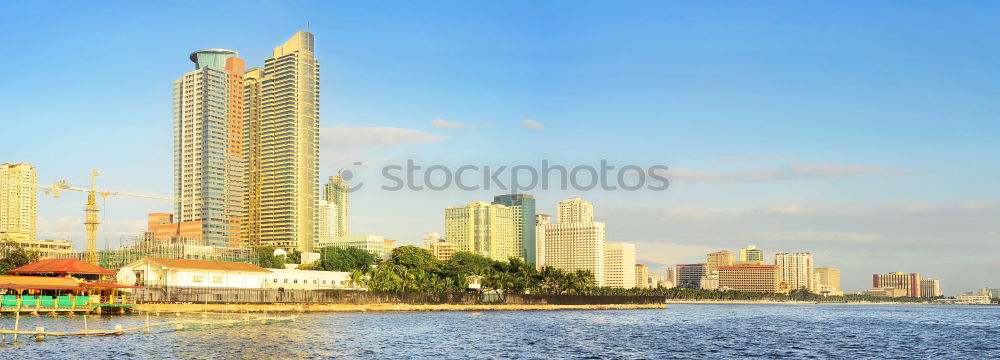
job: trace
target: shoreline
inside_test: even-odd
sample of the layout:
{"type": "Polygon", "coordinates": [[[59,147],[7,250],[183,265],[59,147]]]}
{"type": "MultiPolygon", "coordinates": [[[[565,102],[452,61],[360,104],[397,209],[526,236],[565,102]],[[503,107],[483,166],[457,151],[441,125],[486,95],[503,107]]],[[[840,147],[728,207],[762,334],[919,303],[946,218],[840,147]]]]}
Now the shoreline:
{"type": "Polygon", "coordinates": [[[763,300],[759,301],[755,300],[695,300],[667,299],[666,304],[707,304],[730,305],[744,305],[763,304],[786,305],[920,305],[935,306],[948,305],[979,306],[996,306],[996,304],[947,304],[927,303],[905,302],[832,302],[828,303],[811,301],[771,301],[763,300]]]}
{"type": "Polygon", "coordinates": [[[556,310],[622,310],[663,309],[667,308],[667,304],[663,303],[649,304],[603,304],[581,305],[539,304],[395,304],[390,303],[357,305],[353,304],[200,304],[189,303],[185,304],[137,304],[132,311],[155,313],[187,313],[210,312],[216,313],[225,312],[235,313],[246,312],[295,312],[299,313],[310,312],[418,312],[441,311],[533,311],[556,310]]]}

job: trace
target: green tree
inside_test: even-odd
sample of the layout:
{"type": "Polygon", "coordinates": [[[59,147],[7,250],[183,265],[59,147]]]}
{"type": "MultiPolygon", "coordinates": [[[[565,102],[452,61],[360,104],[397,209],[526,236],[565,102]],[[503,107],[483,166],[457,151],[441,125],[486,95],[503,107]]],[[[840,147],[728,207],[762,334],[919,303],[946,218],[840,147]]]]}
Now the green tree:
{"type": "Polygon", "coordinates": [[[293,250],[292,252],[287,254],[285,262],[288,264],[300,264],[301,262],[301,258],[302,252],[298,250],[293,250]]]}
{"type": "Polygon", "coordinates": [[[330,246],[322,249],[319,270],[332,271],[344,271],[349,272],[355,270],[359,270],[364,272],[368,271],[369,267],[376,262],[377,255],[359,248],[351,247],[336,247],[330,246]]]}
{"type": "Polygon", "coordinates": [[[275,256],[274,254],[275,248],[268,246],[256,247],[257,256],[260,266],[266,268],[279,269],[283,269],[285,262],[285,258],[281,256],[275,256]]]}
{"type": "Polygon", "coordinates": [[[429,250],[413,246],[400,246],[392,250],[390,262],[394,264],[399,265],[411,270],[430,271],[435,271],[440,268],[441,263],[429,250]]]}
{"type": "Polygon", "coordinates": [[[39,260],[39,255],[37,252],[25,250],[23,247],[12,241],[0,242],[0,274],[6,273],[7,271],[35,262],[39,260]]]}
{"type": "Polygon", "coordinates": [[[456,252],[449,260],[445,261],[442,267],[442,273],[450,277],[459,277],[463,278],[469,275],[484,275],[488,270],[493,268],[495,261],[486,257],[468,252],[456,252]]]}

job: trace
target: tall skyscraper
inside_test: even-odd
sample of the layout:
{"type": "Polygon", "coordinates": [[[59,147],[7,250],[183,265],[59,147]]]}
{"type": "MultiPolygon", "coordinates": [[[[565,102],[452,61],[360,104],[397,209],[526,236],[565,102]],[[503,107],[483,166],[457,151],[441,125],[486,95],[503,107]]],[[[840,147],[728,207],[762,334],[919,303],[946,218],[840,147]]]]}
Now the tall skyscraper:
{"type": "Polygon", "coordinates": [[[717,267],[722,266],[729,266],[733,265],[734,261],[734,254],[727,250],[723,250],[707,254],[707,263],[710,272],[715,271],[717,267]]]}
{"type": "Polygon", "coordinates": [[[539,269],[547,264],[546,259],[546,242],[545,229],[547,224],[550,224],[551,220],[551,216],[547,214],[536,214],[535,227],[536,227],[535,240],[535,251],[536,267],[539,269]]]}
{"type": "Polygon", "coordinates": [[[813,281],[813,257],[811,253],[807,252],[800,252],[796,253],[775,253],[775,264],[778,265],[781,279],[785,284],[789,290],[805,289],[812,292],[816,291],[813,281]]]}
{"type": "Polygon", "coordinates": [[[247,206],[255,211],[249,214],[249,230],[244,238],[249,245],[267,245],[289,250],[312,251],[317,230],[319,182],[319,126],[320,66],[314,54],[314,38],[311,32],[299,31],[283,44],[274,48],[272,56],[265,59],[263,71],[253,71],[246,86],[245,122],[244,148],[258,149],[248,161],[248,190],[247,206]]]}
{"type": "Polygon", "coordinates": [[[214,246],[240,246],[240,224],[243,217],[243,182],[244,160],[242,154],[243,91],[244,61],[237,57],[237,51],[221,49],[198,50],[190,55],[190,60],[195,63],[195,69],[173,82],[174,162],[174,183],[175,213],[179,222],[201,222],[201,243],[214,246]]]}
{"type": "Polygon", "coordinates": [[[261,238],[261,194],[262,190],[261,157],[262,136],[261,119],[263,68],[253,68],[246,71],[244,79],[244,106],[243,139],[242,148],[245,159],[246,168],[244,172],[244,198],[243,202],[246,208],[241,228],[241,239],[244,247],[256,247],[262,245],[261,238]]]}
{"type": "Polygon", "coordinates": [[[515,224],[515,218],[513,209],[507,206],[479,201],[469,203],[463,207],[445,207],[445,241],[456,245],[459,251],[475,253],[499,261],[506,261],[511,257],[520,257],[520,252],[516,245],[515,224]]]}
{"type": "Polygon", "coordinates": [[[635,264],[635,279],[637,288],[655,288],[658,281],[650,282],[650,275],[648,265],[642,264],[635,264]]]}
{"type": "Polygon", "coordinates": [[[548,223],[548,218],[541,219],[544,223],[544,228],[542,232],[544,240],[544,264],[567,271],[588,270],[594,275],[595,281],[600,286],[605,285],[605,223],[594,221],[592,203],[578,198],[572,198],[559,203],[557,210],[559,216],[555,224],[548,223]]]}
{"type": "Polygon", "coordinates": [[[19,241],[37,241],[37,187],[37,176],[34,166],[24,163],[5,163],[0,166],[0,241],[8,240],[19,241]]]}
{"type": "Polygon", "coordinates": [[[635,269],[636,261],[635,245],[630,243],[606,243],[604,261],[605,261],[604,286],[623,288],[632,288],[636,287],[635,269]]]}
{"type": "Polygon", "coordinates": [[[880,274],[873,274],[873,289],[891,288],[904,290],[906,296],[917,297],[921,297],[921,279],[920,274],[916,273],[907,274],[902,272],[892,272],[894,273],[880,274]]]}
{"type": "Polygon", "coordinates": [[[579,198],[570,198],[559,203],[557,209],[557,219],[558,223],[585,223],[594,221],[594,208],[593,203],[579,198]]]}
{"type": "Polygon", "coordinates": [[[762,263],[764,260],[763,251],[755,246],[757,245],[749,245],[746,247],[740,249],[739,255],[739,261],[744,262],[758,262],[762,263]]]}
{"type": "Polygon", "coordinates": [[[839,268],[824,267],[820,267],[814,269],[819,286],[818,293],[827,293],[831,295],[843,295],[841,287],[841,273],[839,268]]]}
{"type": "Polygon", "coordinates": [[[337,207],[337,211],[335,215],[337,226],[337,236],[347,236],[349,233],[349,186],[344,180],[342,176],[342,170],[337,175],[329,177],[328,183],[324,186],[324,200],[333,203],[337,207]]]}
{"type": "Polygon", "coordinates": [[[536,248],[536,213],[535,200],[533,196],[528,194],[508,194],[494,197],[493,204],[501,204],[512,208],[514,212],[515,230],[516,240],[520,255],[525,261],[533,264],[537,264],[536,248]]]}

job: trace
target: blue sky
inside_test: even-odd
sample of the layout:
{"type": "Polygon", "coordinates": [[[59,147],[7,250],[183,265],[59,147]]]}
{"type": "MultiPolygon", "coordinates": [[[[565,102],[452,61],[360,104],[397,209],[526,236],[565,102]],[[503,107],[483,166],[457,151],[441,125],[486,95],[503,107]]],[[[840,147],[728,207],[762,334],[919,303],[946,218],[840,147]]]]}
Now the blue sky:
{"type": "MultiPolygon", "coordinates": [[[[560,199],[578,195],[595,202],[599,219],[608,223],[608,240],[638,243],[640,260],[655,266],[701,260],[706,252],[754,243],[768,251],[813,251],[818,265],[842,267],[846,290],[863,290],[874,272],[905,271],[940,278],[947,293],[1000,285],[998,179],[1000,91],[1000,5],[987,2],[842,2],[823,4],[795,2],[686,4],[666,2],[420,2],[361,3],[357,2],[0,2],[0,37],[7,50],[0,63],[5,72],[0,87],[1,161],[36,164],[41,183],[64,179],[83,185],[88,169],[99,168],[102,187],[170,196],[172,179],[171,82],[192,67],[187,55],[196,49],[220,47],[236,50],[254,67],[309,20],[322,68],[321,122],[323,136],[321,170],[325,177],[342,167],[352,168],[369,187],[352,195],[352,232],[382,234],[413,245],[428,231],[442,231],[443,207],[492,198],[496,191],[380,192],[379,167],[412,159],[423,164],[534,165],[545,159],[566,165],[611,163],[671,166],[672,188],[665,192],[535,191],[541,210],[551,212],[560,199]],[[543,124],[542,130],[523,126],[525,118],[543,124]]],[[[40,234],[82,242],[83,194],[66,194],[60,199],[40,197],[40,234]]],[[[141,232],[147,211],[171,211],[170,203],[113,197],[105,206],[103,235],[114,246],[120,236],[141,232]]]]}

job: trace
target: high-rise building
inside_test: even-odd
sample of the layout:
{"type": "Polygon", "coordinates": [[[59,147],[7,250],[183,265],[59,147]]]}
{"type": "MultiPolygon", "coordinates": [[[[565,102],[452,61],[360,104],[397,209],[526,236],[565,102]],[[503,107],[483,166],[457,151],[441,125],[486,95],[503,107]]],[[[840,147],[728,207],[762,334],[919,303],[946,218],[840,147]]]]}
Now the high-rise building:
{"type": "Polygon", "coordinates": [[[522,258],[527,262],[534,264],[538,263],[536,252],[536,215],[535,200],[533,196],[528,194],[507,194],[494,197],[493,204],[498,204],[507,206],[513,209],[514,215],[516,242],[522,258]]]}
{"type": "Polygon", "coordinates": [[[334,235],[341,236],[345,236],[349,234],[349,185],[344,181],[341,170],[338,175],[329,177],[328,183],[324,187],[324,200],[332,203],[337,206],[337,211],[335,214],[335,219],[337,226],[337,231],[334,235]]]}
{"type": "Polygon", "coordinates": [[[557,209],[557,223],[586,223],[594,221],[594,208],[593,203],[579,198],[570,198],[559,203],[557,209]]]}
{"type": "Polygon", "coordinates": [[[677,268],[675,267],[670,267],[666,268],[666,276],[663,280],[670,283],[670,286],[667,288],[673,287],[677,287],[678,285],[677,268]]]}
{"type": "Polygon", "coordinates": [[[892,272],[894,273],[880,274],[873,274],[873,289],[888,288],[902,289],[906,291],[906,296],[917,297],[921,297],[921,278],[919,273],[912,273],[908,274],[900,272],[892,272]]]}
{"type": "Polygon", "coordinates": [[[825,267],[814,268],[814,272],[818,285],[818,293],[832,295],[843,295],[843,292],[841,288],[841,273],[839,268],[825,267]]]}
{"type": "Polygon", "coordinates": [[[557,209],[559,216],[556,224],[548,223],[548,218],[543,219],[544,228],[542,232],[544,239],[544,264],[567,271],[587,270],[593,274],[598,286],[605,286],[605,223],[593,221],[593,204],[578,198],[574,198],[560,202],[557,209]]]}
{"type": "Polygon", "coordinates": [[[33,165],[23,163],[5,163],[0,166],[0,241],[10,240],[15,241],[37,241],[37,187],[37,174],[33,165]]]}
{"type": "Polygon", "coordinates": [[[516,245],[514,210],[507,206],[479,201],[460,207],[445,207],[445,241],[456,245],[459,251],[471,252],[500,261],[506,261],[511,257],[520,257],[520,252],[516,245]]]}
{"type": "Polygon", "coordinates": [[[723,250],[707,254],[707,264],[709,268],[709,271],[714,271],[717,267],[722,266],[732,266],[735,260],[733,253],[727,250],[723,250]]]}
{"type": "Polygon", "coordinates": [[[206,49],[191,53],[190,59],[195,65],[195,70],[186,73],[173,83],[174,161],[174,185],[175,213],[179,222],[201,222],[201,241],[207,245],[223,247],[240,245],[239,233],[243,214],[243,183],[244,159],[242,155],[243,87],[245,64],[236,51],[221,49],[206,49]]]}
{"type": "Polygon", "coordinates": [[[604,283],[605,286],[621,288],[633,288],[637,286],[636,277],[636,260],[635,245],[630,243],[606,243],[604,256],[605,268],[604,274],[605,278],[604,283]]]}
{"type": "Polygon", "coordinates": [[[813,281],[813,258],[812,254],[808,252],[786,253],[775,253],[775,265],[778,265],[782,281],[789,290],[807,289],[807,291],[816,292],[813,281]]]}
{"type": "Polygon", "coordinates": [[[936,279],[928,278],[922,278],[921,281],[921,285],[920,289],[922,297],[934,297],[943,296],[943,293],[940,288],[940,281],[936,279]]]}
{"type": "MultiPolygon", "coordinates": [[[[648,265],[642,264],[635,264],[635,279],[637,288],[651,288],[656,286],[650,286],[650,275],[648,265]]],[[[652,283],[655,284],[659,282],[657,281],[652,283]]]]}
{"type": "Polygon", "coordinates": [[[317,230],[317,238],[320,238],[336,236],[342,236],[338,230],[340,224],[338,220],[339,207],[336,203],[325,200],[320,200],[318,203],[317,230]]]}
{"type": "Polygon", "coordinates": [[[762,263],[764,260],[763,251],[755,246],[757,245],[749,245],[746,247],[740,249],[739,254],[739,261],[744,262],[758,262],[762,263]]]}
{"type": "Polygon", "coordinates": [[[699,289],[702,287],[701,282],[705,276],[709,274],[708,268],[707,264],[701,263],[703,264],[679,264],[675,266],[677,281],[674,285],[679,288],[688,288],[699,289]]]}
{"type": "Polygon", "coordinates": [[[547,264],[546,259],[546,238],[545,234],[546,225],[550,224],[551,220],[551,216],[546,214],[536,214],[535,227],[536,225],[535,242],[535,251],[536,267],[539,269],[547,264]]]}
{"type": "Polygon", "coordinates": [[[263,71],[249,70],[245,82],[244,148],[249,148],[247,163],[247,200],[249,227],[244,238],[249,246],[264,245],[310,253],[316,240],[319,192],[319,125],[320,67],[314,53],[314,38],[311,32],[299,31],[283,44],[274,48],[272,56],[265,59],[263,71]]]}
{"type": "Polygon", "coordinates": [[[423,248],[427,249],[431,249],[432,245],[433,244],[443,240],[439,233],[435,232],[428,232],[423,239],[423,248]]]}
{"type": "Polygon", "coordinates": [[[732,290],[746,292],[773,293],[784,292],[780,285],[781,279],[778,265],[735,265],[733,266],[721,266],[717,269],[718,273],[719,289],[732,290]]]}

